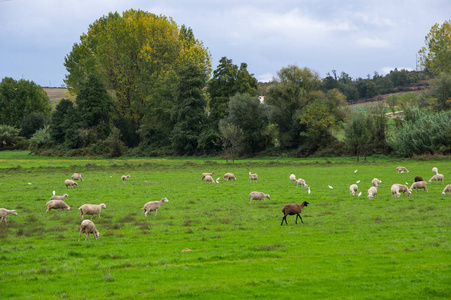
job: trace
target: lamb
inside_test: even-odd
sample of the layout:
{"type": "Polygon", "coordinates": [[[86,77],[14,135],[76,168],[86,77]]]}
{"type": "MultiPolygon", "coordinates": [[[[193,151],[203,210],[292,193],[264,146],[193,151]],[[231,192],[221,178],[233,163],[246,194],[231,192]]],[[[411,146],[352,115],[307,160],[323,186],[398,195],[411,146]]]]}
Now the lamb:
{"type": "Polygon", "coordinates": [[[50,200],[65,200],[66,197],[68,197],[68,194],[64,194],[63,196],[52,196],[50,200]]]}
{"type": "Polygon", "coordinates": [[[402,192],[404,196],[406,191],[407,193],[408,191],[408,196],[410,196],[412,191],[412,190],[407,187],[406,185],[400,184],[396,184],[399,188],[399,192],[402,192]]]}
{"type": "Polygon", "coordinates": [[[69,180],[65,180],[65,184],[67,189],[69,185],[70,186],[73,188],[74,184],[76,186],[78,186],[77,182],[67,179],[69,180]]]}
{"type": "Polygon", "coordinates": [[[308,186],[305,181],[304,179],[300,178],[296,180],[296,184],[298,188],[300,185],[301,185],[305,187],[306,188],[308,188],[308,186]]]}
{"type": "Polygon", "coordinates": [[[102,203],[98,205],[88,204],[83,204],[79,209],[81,213],[81,217],[82,221],[84,217],[86,215],[92,215],[91,218],[92,219],[94,215],[98,215],[98,216],[100,220],[100,213],[102,208],[106,209],[106,205],[103,203],[102,203]]]}
{"type": "Polygon", "coordinates": [[[259,200],[259,204],[261,201],[262,200],[264,200],[265,203],[265,198],[271,199],[269,194],[266,194],[262,192],[261,192],[254,191],[249,194],[250,197],[249,204],[251,204],[251,201],[254,200],[259,200]]]}
{"type": "Polygon", "coordinates": [[[374,196],[377,196],[377,188],[373,186],[374,187],[370,187],[368,190],[368,197],[370,200],[374,198],[374,196]]]}
{"type": "Polygon", "coordinates": [[[397,173],[402,173],[406,172],[407,173],[411,173],[404,167],[397,167],[396,169],[397,173]]]}
{"type": "Polygon", "coordinates": [[[281,225],[283,225],[283,221],[285,220],[285,222],[288,226],[286,218],[287,216],[288,215],[296,215],[296,222],[294,223],[298,224],[297,223],[298,216],[303,224],[302,216],[301,218],[300,214],[303,208],[308,206],[310,204],[306,201],[304,201],[300,204],[293,204],[285,205],[282,210],[283,214],[284,212],[284,216],[282,219],[281,225]]]}
{"type": "Polygon", "coordinates": [[[377,188],[379,187],[379,183],[383,182],[382,181],[376,178],[375,177],[372,181],[373,186],[377,188]]]}
{"type": "Polygon", "coordinates": [[[215,181],[213,177],[209,175],[205,176],[205,182],[214,183],[215,183],[215,181]]]}
{"type": "Polygon", "coordinates": [[[235,175],[232,173],[226,173],[224,176],[224,180],[228,181],[230,180],[234,180],[235,182],[236,178],[235,175]]]}
{"type": "Polygon", "coordinates": [[[349,188],[352,196],[355,196],[356,195],[358,191],[358,187],[357,184],[351,184],[349,188]]]}
{"type": "Polygon", "coordinates": [[[451,195],[451,184],[448,184],[444,189],[442,192],[442,195],[445,196],[446,192],[449,192],[450,197],[451,195]]]}
{"type": "Polygon", "coordinates": [[[296,183],[296,176],[293,174],[290,175],[290,180],[292,183],[296,183]]]}
{"type": "Polygon", "coordinates": [[[202,173],[202,179],[203,181],[206,176],[211,176],[211,178],[214,173],[215,175],[215,172],[210,172],[212,173],[202,173]]]}
{"type": "Polygon", "coordinates": [[[74,182],[75,180],[79,180],[83,181],[83,179],[81,175],[82,174],[74,173],[71,177],[71,178],[74,182]]]}
{"type": "Polygon", "coordinates": [[[434,174],[438,174],[438,170],[435,166],[434,168],[433,166],[432,171],[434,174]]]}
{"type": "Polygon", "coordinates": [[[123,175],[122,174],[121,179],[123,182],[124,184],[126,182],[127,178],[130,178],[130,175],[123,175]]]}
{"type": "Polygon", "coordinates": [[[253,174],[250,172],[249,171],[249,176],[251,183],[252,181],[252,180],[256,182],[257,182],[258,178],[258,174],[253,174]]]}
{"type": "Polygon", "coordinates": [[[437,174],[433,176],[429,181],[430,184],[433,181],[437,181],[441,180],[443,185],[444,180],[444,175],[442,174],[437,174]]]}
{"type": "Polygon", "coordinates": [[[420,182],[415,182],[411,185],[410,189],[412,192],[415,188],[418,193],[418,189],[423,189],[427,192],[428,192],[427,187],[427,182],[423,181],[418,181],[420,182]]]}
{"type": "Polygon", "coordinates": [[[397,184],[393,184],[391,187],[392,198],[393,197],[400,197],[399,186],[397,184]]]}
{"type": "Polygon", "coordinates": [[[423,178],[421,176],[417,176],[414,178],[414,182],[424,181],[423,180],[423,178]]]}
{"type": "Polygon", "coordinates": [[[69,207],[63,200],[51,200],[46,203],[47,208],[46,212],[50,211],[52,209],[59,209],[63,210],[66,209],[67,211],[71,211],[70,205],[69,207]]]}
{"type": "Polygon", "coordinates": [[[17,214],[16,210],[9,210],[4,208],[0,208],[0,224],[4,219],[5,223],[6,224],[7,224],[6,217],[8,214],[12,214],[16,216],[17,216],[17,214]]]}
{"type": "Polygon", "coordinates": [[[144,205],[143,210],[144,210],[143,214],[147,217],[148,212],[153,211],[155,211],[155,217],[157,214],[157,210],[161,207],[162,203],[167,202],[165,203],[169,202],[167,198],[164,197],[159,201],[148,202],[144,205]]]}
{"type": "Polygon", "coordinates": [[[85,242],[87,238],[88,240],[89,238],[89,234],[92,233],[97,240],[99,239],[100,235],[96,228],[94,223],[90,220],[83,220],[81,224],[80,229],[79,237],[78,241],[80,241],[81,234],[84,233],[85,233],[85,242]]]}

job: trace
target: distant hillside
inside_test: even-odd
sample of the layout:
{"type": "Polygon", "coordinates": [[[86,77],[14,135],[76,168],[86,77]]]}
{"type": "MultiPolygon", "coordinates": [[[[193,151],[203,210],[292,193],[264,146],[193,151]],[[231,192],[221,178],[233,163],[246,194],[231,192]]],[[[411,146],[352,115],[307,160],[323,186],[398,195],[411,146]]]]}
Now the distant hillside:
{"type": "Polygon", "coordinates": [[[69,91],[68,90],[67,88],[49,87],[43,87],[44,91],[46,92],[49,97],[51,101],[58,101],[62,99],[62,98],[66,98],[69,97],[65,94],[69,91]]]}

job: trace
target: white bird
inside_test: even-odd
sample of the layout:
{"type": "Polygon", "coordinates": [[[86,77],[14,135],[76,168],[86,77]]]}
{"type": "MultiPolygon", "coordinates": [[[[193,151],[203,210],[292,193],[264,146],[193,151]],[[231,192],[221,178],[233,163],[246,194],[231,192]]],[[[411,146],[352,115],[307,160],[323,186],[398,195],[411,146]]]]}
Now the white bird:
{"type": "Polygon", "coordinates": [[[407,186],[408,184],[408,182],[404,182],[406,183],[407,186]]]}
{"type": "Polygon", "coordinates": [[[356,183],[358,183],[356,184],[360,183],[360,181],[359,179],[356,183]]]}
{"type": "Polygon", "coordinates": [[[404,171],[401,171],[401,173],[404,173],[404,171]]]}
{"type": "Polygon", "coordinates": [[[308,194],[310,194],[311,193],[310,188],[309,186],[308,190],[308,194]]]}
{"type": "Polygon", "coordinates": [[[358,170],[357,169],[353,172],[356,173],[358,170]]]}
{"type": "Polygon", "coordinates": [[[219,176],[216,180],[216,183],[220,183],[219,182],[220,177],[219,176]]]}
{"type": "Polygon", "coordinates": [[[361,191],[358,195],[358,197],[360,197],[362,193],[361,191]]]}
{"type": "Polygon", "coordinates": [[[56,192],[57,191],[53,191],[53,196],[55,196],[56,192]]]}
{"type": "Polygon", "coordinates": [[[31,185],[31,183],[28,183],[28,185],[31,185]]]}
{"type": "Polygon", "coordinates": [[[333,187],[329,185],[327,186],[331,189],[333,189],[333,187]]]}

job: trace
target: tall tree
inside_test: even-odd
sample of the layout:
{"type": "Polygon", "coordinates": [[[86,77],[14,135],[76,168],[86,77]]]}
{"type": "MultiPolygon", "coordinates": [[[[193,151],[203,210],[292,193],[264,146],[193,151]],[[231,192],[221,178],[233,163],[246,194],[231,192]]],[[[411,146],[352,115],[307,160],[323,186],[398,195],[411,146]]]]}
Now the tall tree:
{"type": "Polygon", "coordinates": [[[425,40],[426,45],[421,48],[418,53],[420,54],[420,64],[424,67],[426,71],[434,75],[437,75],[443,72],[450,72],[451,68],[451,20],[447,20],[441,25],[437,23],[431,27],[430,32],[426,35],[425,40]]]}

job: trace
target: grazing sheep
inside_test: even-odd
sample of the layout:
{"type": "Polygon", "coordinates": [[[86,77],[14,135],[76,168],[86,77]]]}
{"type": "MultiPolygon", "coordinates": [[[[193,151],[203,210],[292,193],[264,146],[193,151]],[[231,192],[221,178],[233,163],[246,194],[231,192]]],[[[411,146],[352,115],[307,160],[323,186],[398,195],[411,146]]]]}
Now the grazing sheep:
{"type": "Polygon", "coordinates": [[[291,174],[289,178],[291,179],[289,180],[293,183],[296,183],[296,176],[293,174],[291,174]]]}
{"type": "Polygon", "coordinates": [[[396,184],[393,184],[391,187],[392,198],[393,197],[400,197],[399,188],[400,187],[396,184]]]}
{"type": "Polygon", "coordinates": [[[205,177],[208,176],[213,176],[211,175],[215,174],[215,172],[210,172],[212,173],[202,173],[202,179],[203,181],[205,177]]]}
{"type": "Polygon", "coordinates": [[[283,214],[284,212],[284,216],[282,219],[281,225],[283,225],[283,221],[285,220],[285,222],[288,226],[286,218],[287,216],[288,215],[296,215],[296,222],[294,223],[298,224],[297,223],[298,216],[303,224],[302,216],[301,218],[300,214],[303,208],[308,206],[310,204],[306,201],[304,201],[300,204],[293,204],[285,205],[282,210],[283,214]]]}
{"type": "Polygon", "coordinates": [[[423,181],[418,181],[420,182],[415,182],[411,185],[410,189],[412,192],[415,188],[418,193],[418,189],[423,189],[427,192],[428,192],[427,187],[427,182],[423,181]]]}
{"type": "Polygon", "coordinates": [[[448,184],[444,189],[442,192],[442,195],[445,196],[446,192],[449,192],[450,197],[451,195],[451,184],[448,184]]]}
{"type": "Polygon", "coordinates": [[[52,196],[50,200],[65,200],[66,197],[68,197],[68,194],[64,194],[63,196],[52,196]]]}
{"type": "Polygon", "coordinates": [[[65,184],[67,189],[69,185],[70,186],[73,188],[74,184],[76,186],[78,186],[77,182],[67,179],[69,180],[65,180],[65,184]]]}
{"type": "Polygon", "coordinates": [[[84,233],[85,233],[85,242],[87,238],[88,240],[89,238],[89,234],[92,233],[98,241],[100,235],[96,228],[94,223],[92,221],[88,220],[83,220],[80,227],[79,237],[78,241],[80,241],[81,234],[84,233]]]}
{"type": "Polygon", "coordinates": [[[406,172],[407,173],[411,173],[404,167],[397,167],[396,169],[397,173],[402,173],[406,172]]]}
{"type": "Polygon", "coordinates": [[[254,191],[249,194],[250,197],[249,204],[251,204],[251,201],[254,200],[259,200],[259,204],[261,201],[262,200],[264,200],[265,203],[265,198],[271,199],[269,194],[266,194],[262,192],[261,192],[254,191]]]}
{"type": "Polygon", "coordinates": [[[258,178],[258,174],[253,174],[250,172],[249,171],[249,176],[251,183],[252,181],[257,182],[258,178]]]}
{"type": "Polygon", "coordinates": [[[230,180],[234,180],[235,182],[236,178],[235,175],[232,173],[226,173],[224,176],[224,180],[228,181],[230,180]]]}
{"type": "Polygon", "coordinates": [[[414,182],[424,181],[423,180],[423,178],[421,176],[417,176],[414,178],[414,182]]]}
{"type": "Polygon", "coordinates": [[[435,166],[434,168],[433,166],[432,171],[434,174],[438,174],[438,170],[435,166]]]}
{"type": "Polygon", "coordinates": [[[130,178],[130,175],[123,175],[122,174],[121,179],[123,182],[124,184],[126,182],[127,178],[130,178]]]}
{"type": "Polygon", "coordinates": [[[368,190],[368,197],[370,200],[374,198],[374,196],[377,196],[377,188],[375,187],[370,187],[368,190]]]}
{"type": "Polygon", "coordinates": [[[358,185],[356,184],[351,184],[349,188],[352,196],[355,196],[357,194],[358,190],[358,185]]]}
{"type": "Polygon", "coordinates": [[[438,180],[442,181],[442,185],[444,181],[444,175],[442,174],[437,174],[433,176],[429,181],[430,184],[433,181],[440,181],[438,180]]]}
{"type": "Polygon", "coordinates": [[[159,201],[148,202],[144,205],[143,210],[144,210],[143,214],[147,217],[148,212],[153,211],[155,211],[155,217],[157,214],[157,210],[161,207],[162,203],[167,202],[165,203],[169,202],[167,198],[164,197],[159,201]]]}
{"type": "Polygon", "coordinates": [[[98,205],[89,204],[85,204],[80,207],[79,208],[79,209],[81,213],[81,217],[82,221],[84,217],[86,215],[92,215],[91,218],[92,219],[94,215],[98,215],[98,216],[100,220],[100,213],[102,208],[106,209],[106,205],[103,203],[102,203],[98,205]]]}
{"type": "Polygon", "coordinates": [[[59,209],[63,210],[66,209],[67,211],[71,211],[70,205],[69,207],[63,200],[51,200],[46,203],[47,208],[46,212],[50,211],[52,209],[59,209]]]}
{"type": "Polygon", "coordinates": [[[209,175],[208,174],[205,178],[205,182],[214,183],[215,183],[215,181],[213,177],[209,175]]]}
{"type": "Polygon", "coordinates": [[[71,177],[71,178],[74,182],[75,180],[79,180],[83,181],[83,179],[81,175],[82,174],[74,173],[71,177]]]}
{"type": "Polygon", "coordinates": [[[373,186],[377,188],[379,187],[379,183],[383,182],[382,181],[376,178],[375,177],[372,181],[373,186]]]}
{"type": "Polygon", "coordinates": [[[16,210],[9,210],[4,208],[0,208],[0,224],[4,219],[5,223],[6,224],[7,224],[6,217],[8,214],[12,214],[16,216],[17,216],[17,214],[16,210]]]}
{"type": "Polygon", "coordinates": [[[300,185],[301,185],[305,187],[306,188],[308,188],[308,186],[305,181],[304,179],[300,178],[296,180],[296,184],[298,188],[300,185]]]}
{"type": "Polygon", "coordinates": [[[404,196],[406,191],[407,193],[408,191],[408,196],[410,196],[412,191],[412,190],[407,187],[406,185],[400,184],[396,184],[399,188],[399,192],[402,192],[404,196]]]}

